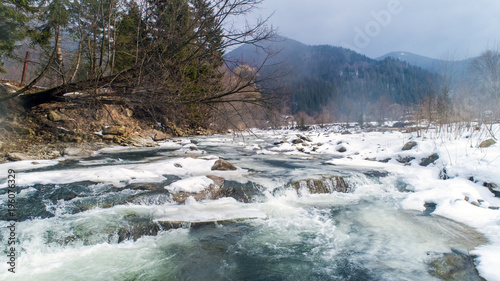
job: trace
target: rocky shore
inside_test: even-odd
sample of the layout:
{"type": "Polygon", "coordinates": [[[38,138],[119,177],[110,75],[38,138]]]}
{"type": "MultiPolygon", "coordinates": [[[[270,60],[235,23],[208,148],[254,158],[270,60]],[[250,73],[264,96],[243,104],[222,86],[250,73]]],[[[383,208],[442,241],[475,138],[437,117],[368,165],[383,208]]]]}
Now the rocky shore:
{"type": "MultiPolygon", "coordinates": [[[[166,140],[173,137],[192,135],[203,135],[216,132],[201,127],[190,128],[177,124],[169,119],[161,123],[153,124],[132,108],[125,105],[109,104],[93,105],[64,101],[41,105],[26,111],[19,102],[14,99],[0,104],[0,163],[23,160],[48,159],[53,159],[63,156],[71,156],[82,157],[91,156],[93,152],[102,148],[114,145],[142,147],[152,147],[157,146],[157,142],[166,140]]],[[[15,82],[2,80],[0,84],[0,99],[14,92],[21,86],[15,82]]]]}

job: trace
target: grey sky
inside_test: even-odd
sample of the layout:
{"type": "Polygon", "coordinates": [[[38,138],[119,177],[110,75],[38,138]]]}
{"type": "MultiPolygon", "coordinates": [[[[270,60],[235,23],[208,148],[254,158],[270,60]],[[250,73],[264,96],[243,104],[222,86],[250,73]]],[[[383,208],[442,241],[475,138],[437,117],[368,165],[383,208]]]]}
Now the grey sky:
{"type": "Polygon", "coordinates": [[[309,44],[327,44],[348,47],[371,57],[377,57],[392,51],[406,51],[436,58],[452,58],[459,59],[479,55],[481,51],[500,42],[500,1],[495,0],[337,0],[265,0],[260,13],[264,16],[275,12],[269,22],[279,29],[281,35],[309,44]]]}

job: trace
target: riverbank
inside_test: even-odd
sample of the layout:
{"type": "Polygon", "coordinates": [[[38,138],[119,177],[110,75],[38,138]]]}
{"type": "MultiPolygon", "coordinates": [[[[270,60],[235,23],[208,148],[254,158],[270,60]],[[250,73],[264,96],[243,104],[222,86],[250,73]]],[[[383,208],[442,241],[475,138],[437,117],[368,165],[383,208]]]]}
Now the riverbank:
{"type": "MultiPolygon", "coordinates": [[[[79,93],[68,93],[65,100],[37,106],[26,111],[17,99],[9,100],[0,104],[0,164],[10,161],[27,160],[56,159],[70,150],[69,156],[89,156],[95,151],[104,147],[116,145],[124,146],[147,147],[156,146],[158,141],[163,141],[168,138],[191,135],[201,135],[214,133],[218,131],[199,127],[186,127],[165,119],[160,123],[153,123],[139,112],[135,112],[133,107],[129,107],[125,104],[113,104],[113,101],[85,100],[78,100],[79,93]]],[[[5,97],[19,89],[21,85],[15,82],[2,80],[0,84],[0,98],[5,97]]]]}

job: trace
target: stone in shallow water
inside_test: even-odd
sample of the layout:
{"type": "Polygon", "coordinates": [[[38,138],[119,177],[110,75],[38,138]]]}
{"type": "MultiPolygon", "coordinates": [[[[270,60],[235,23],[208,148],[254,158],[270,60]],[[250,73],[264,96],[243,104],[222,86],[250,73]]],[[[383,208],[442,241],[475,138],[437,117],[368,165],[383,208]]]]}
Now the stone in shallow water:
{"type": "Polygon", "coordinates": [[[424,215],[429,215],[433,212],[434,212],[437,206],[437,204],[433,202],[426,202],[424,205],[425,209],[424,211],[424,215]]]}
{"type": "Polygon", "coordinates": [[[225,181],[223,188],[225,193],[227,197],[231,197],[235,199],[240,202],[244,202],[246,203],[250,202],[255,198],[259,196],[263,196],[262,190],[266,189],[265,188],[255,183],[251,182],[241,183],[234,181],[225,181]]]}
{"type": "Polygon", "coordinates": [[[211,169],[212,170],[226,171],[231,170],[237,170],[237,167],[227,161],[223,159],[218,159],[214,164],[211,169]]]}
{"type": "Polygon", "coordinates": [[[442,279],[443,280],[466,281],[481,281],[486,280],[480,277],[475,267],[473,259],[471,256],[456,249],[452,249],[451,253],[444,253],[442,256],[435,259],[430,262],[430,273],[434,276],[442,279]]]}
{"type": "Polygon", "coordinates": [[[365,175],[370,177],[374,177],[378,178],[382,177],[386,177],[390,174],[389,173],[385,171],[381,171],[374,170],[370,171],[364,172],[365,175]]]}
{"type": "Polygon", "coordinates": [[[189,197],[193,197],[197,201],[208,199],[215,200],[227,196],[227,191],[222,188],[226,179],[219,177],[211,175],[206,176],[214,182],[208,186],[208,187],[200,192],[186,192],[182,191],[171,194],[174,201],[180,203],[184,203],[189,197]]]}

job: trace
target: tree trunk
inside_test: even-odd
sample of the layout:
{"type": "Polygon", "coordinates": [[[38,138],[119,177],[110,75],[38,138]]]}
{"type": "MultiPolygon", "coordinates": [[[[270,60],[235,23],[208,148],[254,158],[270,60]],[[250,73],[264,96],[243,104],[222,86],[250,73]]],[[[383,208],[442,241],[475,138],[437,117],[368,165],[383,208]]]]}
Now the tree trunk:
{"type": "Polygon", "coordinates": [[[84,91],[101,88],[111,83],[120,84],[120,82],[127,80],[128,74],[133,73],[134,69],[131,69],[118,74],[104,77],[100,79],[96,80],[89,80],[72,83],[64,84],[53,88],[30,94],[20,96],[22,103],[25,108],[30,108],[38,105],[55,101],[62,99],[65,93],[71,92],[84,91]]]}
{"type": "Polygon", "coordinates": [[[56,56],[55,60],[56,60],[58,74],[60,75],[62,81],[61,85],[65,83],[64,69],[63,60],[62,47],[60,37],[61,37],[60,32],[60,27],[58,24],[55,28],[55,37],[59,39],[56,40],[56,47],[55,45],[56,51],[56,56]]]}

